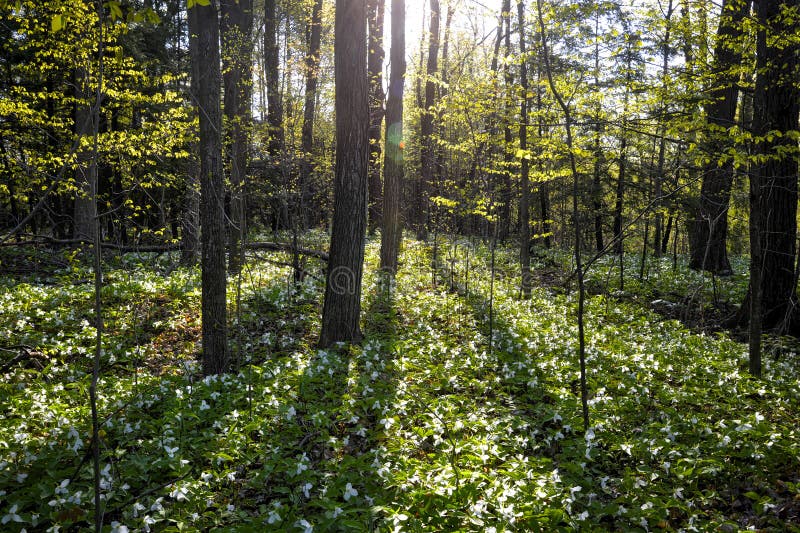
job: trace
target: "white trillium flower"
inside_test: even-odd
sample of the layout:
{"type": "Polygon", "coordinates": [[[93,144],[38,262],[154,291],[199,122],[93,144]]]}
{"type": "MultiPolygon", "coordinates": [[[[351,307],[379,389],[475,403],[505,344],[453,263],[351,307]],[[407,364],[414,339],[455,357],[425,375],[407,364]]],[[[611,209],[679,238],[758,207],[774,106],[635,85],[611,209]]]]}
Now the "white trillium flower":
{"type": "Polygon", "coordinates": [[[351,483],[347,483],[345,489],[344,496],[343,496],[345,501],[349,501],[350,497],[358,496],[358,492],[357,490],[353,488],[351,483]]]}

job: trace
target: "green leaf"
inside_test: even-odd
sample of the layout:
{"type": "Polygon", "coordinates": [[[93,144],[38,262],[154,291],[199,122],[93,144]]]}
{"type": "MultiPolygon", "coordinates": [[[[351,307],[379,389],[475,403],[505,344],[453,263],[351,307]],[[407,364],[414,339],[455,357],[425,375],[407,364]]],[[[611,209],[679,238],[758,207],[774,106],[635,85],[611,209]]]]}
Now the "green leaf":
{"type": "Polygon", "coordinates": [[[65,24],[64,17],[63,15],[54,15],[51,20],[51,30],[55,33],[59,31],[64,28],[65,24]]]}

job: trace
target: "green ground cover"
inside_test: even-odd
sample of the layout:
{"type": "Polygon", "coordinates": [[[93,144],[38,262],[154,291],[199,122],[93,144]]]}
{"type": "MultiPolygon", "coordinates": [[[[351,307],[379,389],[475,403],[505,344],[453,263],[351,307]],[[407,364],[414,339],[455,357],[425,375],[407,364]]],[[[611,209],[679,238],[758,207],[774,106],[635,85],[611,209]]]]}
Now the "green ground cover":
{"type": "MultiPolygon", "coordinates": [[[[792,351],[767,360],[763,381],[746,376],[746,347],[722,334],[701,336],[630,301],[601,296],[589,298],[587,331],[591,429],[583,433],[580,408],[574,296],[550,287],[535,288],[531,301],[518,300],[513,250],[498,253],[490,332],[490,274],[487,248],[468,244],[442,251],[449,269],[432,286],[428,245],[408,243],[396,285],[388,289],[376,275],[377,243],[369,243],[364,295],[364,345],[325,351],[315,349],[323,284],[311,275],[294,287],[287,268],[259,260],[248,265],[239,283],[231,279],[232,345],[239,371],[220,377],[202,378],[195,360],[199,347],[199,274],[176,266],[169,256],[125,256],[108,264],[103,295],[107,330],[100,393],[102,476],[107,531],[275,530],[288,531],[652,531],[659,530],[712,531],[754,528],[800,531],[799,360],[792,351]]],[[[66,531],[88,527],[93,517],[88,390],[93,341],[91,271],[68,258],[51,272],[0,277],[0,334],[3,364],[22,351],[26,356],[4,368],[0,393],[0,529],[66,531]]],[[[663,280],[676,290],[692,286],[692,275],[682,266],[663,280]]],[[[589,275],[602,279],[607,274],[601,262],[589,275]]],[[[742,291],[734,279],[725,291],[742,291]]]]}

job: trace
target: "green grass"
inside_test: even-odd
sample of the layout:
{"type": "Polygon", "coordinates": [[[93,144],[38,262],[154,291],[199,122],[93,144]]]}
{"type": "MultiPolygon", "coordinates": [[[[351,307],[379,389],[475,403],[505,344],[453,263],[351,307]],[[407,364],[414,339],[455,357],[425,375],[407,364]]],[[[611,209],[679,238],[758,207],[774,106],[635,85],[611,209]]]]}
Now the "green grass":
{"type": "MultiPolygon", "coordinates": [[[[293,289],[288,269],[266,263],[250,263],[243,273],[240,310],[232,309],[232,346],[240,371],[218,378],[201,378],[195,360],[199,347],[199,272],[175,267],[170,257],[126,257],[107,268],[103,295],[107,328],[101,394],[103,485],[107,530],[351,531],[443,531],[666,530],[711,531],[752,527],[800,531],[800,438],[796,424],[800,394],[798,355],[790,353],[766,361],[765,379],[758,381],[746,376],[746,348],[722,335],[698,335],[626,301],[600,296],[589,298],[587,330],[591,431],[584,436],[581,425],[574,297],[545,287],[535,289],[531,301],[518,300],[513,249],[499,253],[490,343],[488,253],[484,246],[463,245],[457,251],[443,250],[461,292],[448,290],[448,277],[432,287],[428,246],[408,242],[395,288],[389,297],[376,278],[377,243],[371,242],[364,288],[364,345],[327,351],[316,350],[322,285],[312,277],[293,289]]],[[[88,377],[93,339],[90,272],[70,260],[42,282],[33,277],[1,280],[0,333],[4,346],[25,345],[31,355],[7,370],[0,386],[0,520],[8,531],[88,528],[93,516],[90,462],[84,461],[89,443],[88,377]]],[[[659,282],[685,288],[694,275],[681,266],[672,277],[658,276],[659,282]]],[[[230,302],[236,301],[236,280],[232,280],[230,302]]],[[[742,280],[725,289],[736,295],[742,280]]]]}

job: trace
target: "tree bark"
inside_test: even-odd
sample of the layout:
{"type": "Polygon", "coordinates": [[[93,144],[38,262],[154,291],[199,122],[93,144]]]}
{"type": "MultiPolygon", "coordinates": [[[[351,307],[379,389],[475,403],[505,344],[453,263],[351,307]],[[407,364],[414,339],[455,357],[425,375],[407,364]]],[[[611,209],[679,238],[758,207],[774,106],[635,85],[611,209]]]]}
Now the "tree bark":
{"type": "Polygon", "coordinates": [[[655,212],[654,221],[654,234],[653,247],[654,257],[658,258],[662,256],[661,244],[663,229],[663,217],[662,206],[663,186],[666,161],[667,128],[666,105],[667,80],[669,75],[669,58],[671,49],[670,44],[672,29],[672,16],[675,8],[673,0],[669,0],[665,17],[665,31],[662,46],[662,70],[661,74],[662,84],[661,108],[660,112],[662,123],[660,127],[661,131],[658,153],[658,165],[654,176],[653,205],[655,212]]]}
{"type": "Polygon", "coordinates": [[[336,165],[334,183],[334,209],[331,242],[319,345],[326,348],[337,342],[359,342],[362,337],[360,326],[361,291],[367,216],[369,140],[369,94],[366,58],[366,0],[337,0],[335,21],[336,145],[336,165]]]}
{"type": "Polygon", "coordinates": [[[268,102],[267,117],[269,132],[268,150],[275,164],[282,155],[285,139],[283,127],[283,108],[280,91],[280,73],[279,69],[280,57],[277,39],[277,30],[278,26],[276,0],[265,0],[264,60],[267,83],[267,98],[268,102]]]}
{"type": "Polygon", "coordinates": [[[760,302],[753,302],[760,311],[763,327],[791,333],[798,333],[797,304],[794,270],[796,257],[798,178],[797,140],[784,134],[799,130],[800,90],[796,82],[800,69],[800,46],[795,42],[787,42],[786,37],[796,30],[784,13],[798,6],[798,1],[755,0],[755,4],[759,30],[757,38],[757,76],[754,94],[753,132],[756,142],[754,147],[755,161],[751,168],[751,230],[753,237],[752,250],[757,253],[751,260],[751,284],[749,297],[761,295],[760,302]],[[759,283],[761,287],[754,287],[752,283],[759,283]]]}
{"type": "Polygon", "coordinates": [[[429,230],[431,205],[430,197],[434,190],[434,178],[436,157],[433,138],[434,130],[434,107],[436,103],[436,85],[434,79],[438,70],[440,11],[439,0],[430,0],[430,26],[425,89],[424,96],[424,105],[421,115],[421,178],[422,202],[419,209],[417,224],[418,238],[425,239],[429,230]]]}
{"type": "Polygon", "coordinates": [[[377,228],[380,223],[381,209],[381,140],[382,126],[385,112],[384,107],[385,95],[383,89],[383,65],[385,54],[383,43],[385,0],[367,0],[369,37],[368,65],[370,88],[370,126],[369,135],[370,139],[369,190],[369,226],[371,231],[377,228]]]}
{"type": "Polygon", "coordinates": [[[316,104],[319,69],[322,27],[322,14],[323,0],[314,0],[310,23],[307,31],[308,49],[305,61],[306,72],[304,114],[301,136],[302,158],[300,177],[300,189],[302,208],[301,217],[307,227],[320,221],[314,213],[319,212],[315,207],[316,188],[312,182],[312,160],[314,149],[314,124],[316,113],[316,104]]]}
{"type": "Polygon", "coordinates": [[[251,90],[250,69],[252,58],[252,25],[253,21],[252,0],[221,0],[221,33],[223,52],[224,111],[226,120],[226,140],[230,180],[229,270],[234,273],[240,271],[242,258],[240,244],[245,232],[245,204],[244,191],[249,152],[249,141],[251,125],[251,90]]]}
{"type": "Polygon", "coordinates": [[[219,37],[219,20],[214,2],[204,6],[196,3],[189,11],[190,49],[192,64],[192,90],[199,109],[200,189],[201,258],[203,371],[205,375],[224,373],[228,368],[226,288],[227,282],[225,254],[226,249],[224,207],[224,184],[222,150],[222,121],[220,105],[220,89],[221,83],[219,37]]]}
{"type": "MultiPolygon", "coordinates": [[[[530,223],[529,206],[530,190],[529,177],[530,159],[525,155],[521,161],[521,190],[519,211],[520,227],[520,254],[521,276],[521,292],[524,299],[531,297],[530,248],[530,223]]],[[[520,54],[522,58],[520,66],[520,76],[521,92],[519,142],[521,151],[525,152],[527,148],[528,110],[528,79],[525,34],[524,30],[525,24],[524,1],[518,0],[517,6],[519,29],[519,40],[520,54]]]]}
{"type": "Polygon", "coordinates": [[[382,270],[392,275],[397,274],[399,247],[402,236],[402,229],[400,221],[400,202],[404,172],[403,117],[403,100],[406,65],[405,54],[405,0],[392,0],[391,6],[392,10],[391,45],[390,57],[391,67],[389,90],[386,112],[386,135],[385,140],[383,214],[381,239],[380,264],[382,270]]]}
{"type": "Polygon", "coordinates": [[[734,173],[733,161],[727,161],[719,167],[718,158],[726,147],[724,130],[734,125],[739,92],[738,79],[735,69],[741,64],[742,54],[736,41],[742,37],[742,23],[750,11],[750,0],[724,0],[718,31],[714,62],[714,72],[717,77],[708,94],[709,101],[705,109],[709,126],[708,138],[703,149],[709,155],[709,162],[704,165],[699,204],[690,231],[690,267],[696,270],[705,270],[722,275],[732,274],[731,266],[727,255],[728,209],[734,173]]]}

